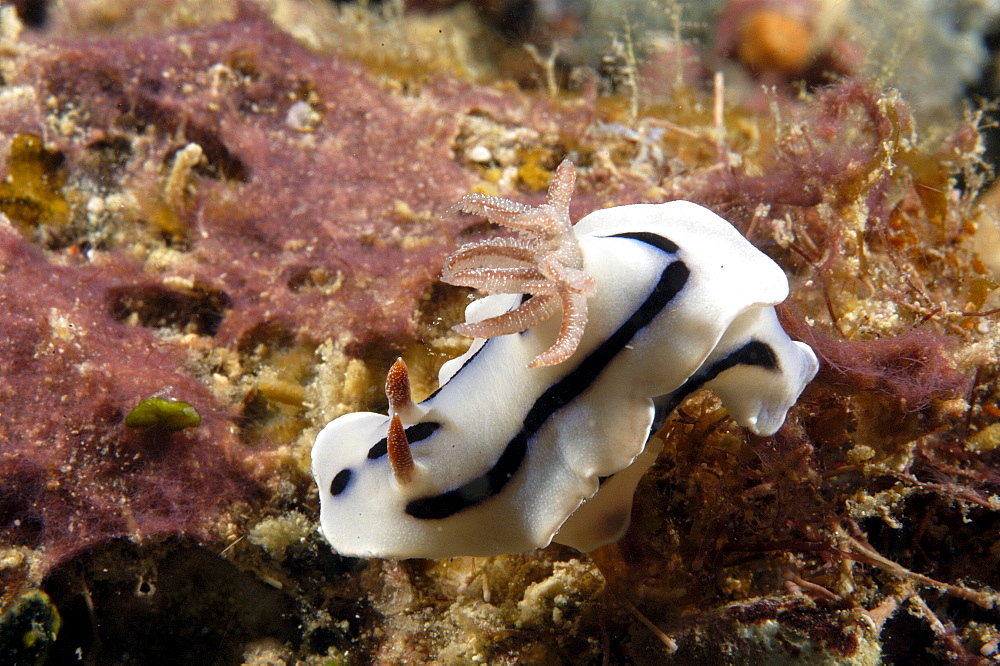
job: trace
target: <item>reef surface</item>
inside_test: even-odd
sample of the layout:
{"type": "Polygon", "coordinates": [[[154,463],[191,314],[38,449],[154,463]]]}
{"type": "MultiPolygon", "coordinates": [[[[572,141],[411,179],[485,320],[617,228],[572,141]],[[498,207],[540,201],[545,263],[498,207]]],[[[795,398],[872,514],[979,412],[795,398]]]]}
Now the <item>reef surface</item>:
{"type": "MultiPolygon", "coordinates": [[[[986,47],[964,49],[955,73],[934,71],[921,88],[910,69],[891,66],[890,19],[863,3],[672,3],[624,22],[605,7],[552,3],[528,22],[486,4],[414,3],[367,10],[299,2],[146,3],[78,1],[13,3],[0,14],[0,660],[36,663],[147,661],[169,653],[185,663],[522,663],[742,663],[799,658],[828,662],[987,660],[998,654],[1000,399],[1000,232],[981,109],[935,81],[976,77],[986,47]],[[318,429],[340,413],[385,407],[381,385],[392,359],[405,357],[419,398],[433,391],[438,366],[468,344],[451,331],[470,295],[437,280],[443,258],[467,239],[498,232],[472,218],[440,214],[473,190],[538,203],[557,163],[568,155],[580,168],[572,218],[606,205],[687,198],[722,214],[787,270],[793,293],[780,315],[788,332],[816,348],[822,370],[775,437],[755,438],[733,424],[710,392],[693,395],[661,431],[667,448],[639,487],[631,530],[620,543],[586,556],[563,547],[484,560],[360,561],[334,555],[316,531],[319,504],[308,473],[309,449],[318,429]]],[[[914,4],[915,36],[994,19],[986,8],[955,19],[914,4]]]]}

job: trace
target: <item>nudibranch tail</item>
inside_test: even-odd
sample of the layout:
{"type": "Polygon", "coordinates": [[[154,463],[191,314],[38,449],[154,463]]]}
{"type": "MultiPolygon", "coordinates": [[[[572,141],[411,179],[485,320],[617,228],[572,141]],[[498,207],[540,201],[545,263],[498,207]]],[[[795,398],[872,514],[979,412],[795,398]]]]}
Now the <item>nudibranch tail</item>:
{"type": "Polygon", "coordinates": [[[400,414],[405,416],[414,406],[412,398],[407,366],[400,356],[392,365],[386,377],[385,388],[386,395],[389,403],[390,415],[400,414]]]}
{"type": "Polygon", "coordinates": [[[489,239],[462,246],[446,260],[442,269],[442,280],[450,284],[473,287],[487,294],[523,294],[531,296],[510,312],[454,327],[459,333],[481,338],[490,338],[525,331],[551,317],[561,308],[562,320],[557,339],[551,347],[534,358],[529,367],[556,365],[568,359],[578,347],[587,321],[586,298],[595,294],[596,282],[584,269],[582,252],[569,215],[569,205],[576,179],[575,166],[568,159],[562,161],[556,170],[544,203],[538,206],[530,206],[500,198],[478,194],[467,195],[445,213],[459,211],[484,215],[491,222],[521,231],[521,237],[489,239]]]}
{"type": "Polygon", "coordinates": [[[414,463],[408,439],[398,414],[394,414],[391,418],[387,435],[387,454],[396,480],[401,484],[406,484],[410,482],[413,476],[414,468],[414,463]]]}

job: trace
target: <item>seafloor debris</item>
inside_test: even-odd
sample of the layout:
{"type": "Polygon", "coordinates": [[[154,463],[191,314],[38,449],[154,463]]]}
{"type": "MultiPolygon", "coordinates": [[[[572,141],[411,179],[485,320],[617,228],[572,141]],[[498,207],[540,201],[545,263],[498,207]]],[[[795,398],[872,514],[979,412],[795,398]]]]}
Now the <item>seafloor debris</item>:
{"type": "Polygon", "coordinates": [[[39,591],[32,590],[12,601],[0,617],[0,657],[8,664],[44,664],[60,629],[61,619],[56,609],[47,595],[39,591]]]}
{"type": "MultiPolygon", "coordinates": [[[[78,1],[16,4],[46,14],[25,28],[10,4],[0,9],[0,575],[6,609],[35,588],[47,592],[64,620],[50,654],[111,661],[155,646],[127,618],[171,629],[173,651],[218,660],[475,660],[546,663],[659,662],[668,656],[722,659],[737,645],[742,654],[910,661],[950,655],[968,661],[996,656],[1000,626],[994,590],[1000,588],[998,276],[973,248],[988,248],[991,210],[976,203],[984,179],[977,111],[912,116],[910,101],[926,94],[942,105],[940,75],[908,82],[903,94],[858,77],[797,93],[797,79],[762,93],[750,77],[713,78],[713,23],[672,22],[675,49],[643,62],[642,33],[623,24],[611,77],[569,68],[553,51],[537,49],[544,94],[470,81],[493,71],[467,55],[479,28],[460,9],[421,17],[284,0],[268,3],[78,1]],[[317,427],[348,411],[383,408],[380,383],[393,358],[405,357],[417,399],[430,394],[440,363],[464,350],[449,328],[460,320],[467,294],[436,281],[442,258],[464,242],[497,231],[438,214],[470,190],[538,203],[557,163],[568,155],[581,167],[571,217],[609,205],[685,197],[723,214],[785,269],[793,288],[783,326],[813,344],[824,366],[783,429],[770,439],[750,436],[707,393],[693,396],[661,433],[666,449],[639,486],[631,529],[622,542],[587,559],[558,546],[525,555],[440,561],[366,562],[337,557],[301,520],[319,513],[304,464],[317,427]],[[150,395],[190,403],[203,418],[197,429],[128,429],[124,415],[150,395]],[[218,600],[258,598],[274,590],[258,608],[218,600]]],[[[854,43],[863,58],[892,83],[888,42],[854,43]]],[[[938,14],[913,10],[922,35],[938,14]]],[[[975,63],[971,58],[936,58],[954,69],[975,63]]]]}

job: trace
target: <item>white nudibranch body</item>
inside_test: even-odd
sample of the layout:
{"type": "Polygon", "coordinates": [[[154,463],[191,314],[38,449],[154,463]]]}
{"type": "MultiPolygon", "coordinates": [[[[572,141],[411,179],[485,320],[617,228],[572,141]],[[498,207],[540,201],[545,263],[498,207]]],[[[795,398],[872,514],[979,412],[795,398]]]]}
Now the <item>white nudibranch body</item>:
{"type": "MultiPolygon", "coordinates": [[[[391,416],[360,412],[335,419],[320,432],[313,449],[313,473],[320,491],[322,532],[337,552],[351,557],[435,558],[520,552],[560,542],[586,552],[620,538],[627,527],[635,487],[663,445],[651,435],[682,399],[703,386],[715,392],[737,422],[759,435],[771,435],[783,424],[787,411],[817,371],[817,358],[807,345],[791,340],[778,323],[773,306],[787,298],[788,282],[781,268],[753,246],[727,221],[695,203],[679,201],[614,207],[587,214],[573,229],[588,282],[582,335],[567,359],[544,366],[537,362],[565,332],[559,317],[550,317],[522,331],[475,339],[467,353],[442,366],[438,391],[418,405],[401,398],[399,361],[390,378],[391,416]]],[[[525,306],[523,293],[494,293],[468,306],[466,323],[483,322],[525,306]]],[[[572,165],[565,161],[556,177],[572,185],[572,165]]],[[[537,210],[521,207],[518,216],[537,210]]]]}

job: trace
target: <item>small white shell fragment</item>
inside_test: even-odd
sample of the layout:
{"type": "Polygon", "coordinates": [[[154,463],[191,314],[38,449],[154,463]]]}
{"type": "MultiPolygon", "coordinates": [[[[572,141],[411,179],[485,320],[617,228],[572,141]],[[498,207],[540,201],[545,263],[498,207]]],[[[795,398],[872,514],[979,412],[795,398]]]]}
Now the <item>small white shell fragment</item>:
{"type": "Polygon", "coordinates": [[[292,104],[289,108],[286,114],[285,122],[287,126],[295,131],[305,133],[315,131],[321,119],[320,115],[307,101],[299,100],[292,104]]]}
{"type": "Polygon", "coordinates": [[[469,149],[466,154],[467,157],[470,161],[478,163],[485,163],[489,162],[493,159],[492,152],[485,145],[477,144],[469,149]]]}
{"type": "MultiPolygon", "coordinates": [[[[584,258],[584,270],[596,280],[596,293],[589,298],[589,319],[578,348],[568,360],[553,366],[526,367],[557,338],[558,316],[520,333],[475,340],[467,353],[442,367],[438,392],[400,415],[417,472],[403,485],[396,480],[385,452],[389,417],[372,413],[351,413],[332,422],[318,435],[313,451],[313,472],[320,491],[322,532],[337,552],[349,556],[395,558],[438,558],[520,552],[546,546],[553,540],[587,551],[618,539],[627,527],[635,486],[663,445],[650,432],[685,396],[702,387],[713,389],[738,422],[759,435],[771,435],[782,425],[787,411],[818,370],[817,358],[807,345],[790,340],[777,321],[773,306],[787,298],[788,282],[780,267],[750,244],[725,220],[693,202],[617,206],[589,214],[574,227],[584,258]]],[[[466,321],[479,321],[519,307],[521,294],[488,296],[468,306],[466,321]]]]}

